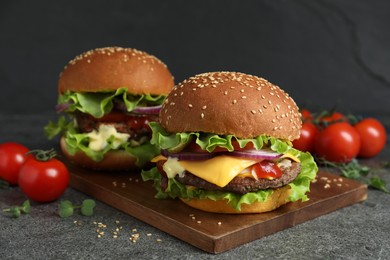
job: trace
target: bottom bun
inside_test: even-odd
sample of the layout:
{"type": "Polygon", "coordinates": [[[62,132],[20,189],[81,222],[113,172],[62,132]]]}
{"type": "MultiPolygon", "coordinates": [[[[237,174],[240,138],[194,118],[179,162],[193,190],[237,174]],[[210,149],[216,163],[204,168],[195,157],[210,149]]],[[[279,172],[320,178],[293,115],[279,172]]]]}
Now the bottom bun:
{"type": "Polygon", "coordinates": [[[69,154],[69,153],[66,149],[66,144],[65,139],[63,136],[60,141],[60,146],[63,153],[69,161],[76,165],[83,167],[92,169],[97,170],[116,171],[123,170],[131,170],[140,168],[135,165],[136,158],[131,155],[123,150],[115,150],[107,152],[102,160],[97,162],[93,160],[89,157],[82,151],[78,151],[73,155],[69,154]]]}
{"type": "Polygon", "coordinates": [[[275,189],[272,194],[268,197],[266,201],[262,202],[255,202],[251,204],[241,204],[241,211],[236,210],[228,205],[228,200],[219,200],[215,201],[208,199],[193,199],[189,200],[180,198],[183,202],[191,207],[204,211],[216,213],[242,214],[255,213],[260,213],[272,211],[289,202],[288,198],[290,194],[290,186],[288,185],[281,188],[275,189]]]}

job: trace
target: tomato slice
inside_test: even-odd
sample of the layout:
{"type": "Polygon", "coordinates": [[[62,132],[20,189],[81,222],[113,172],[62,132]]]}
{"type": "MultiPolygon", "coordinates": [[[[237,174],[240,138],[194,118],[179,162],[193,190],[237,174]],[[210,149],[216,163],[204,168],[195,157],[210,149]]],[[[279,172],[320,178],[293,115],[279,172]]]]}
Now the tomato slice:
{"type": "Polygon", "coordinates": [[[267,179],[271,180],[282,176],[282,172],[280,168],[273,162],[267,161],[262,161],[252,166],[252,175],[253,175],[260,179],[267,179]]]}
{"type": "Polygon", "coordinates": [[[134,130],[145,128],[149,129],[148,123],[152,121],[156,121],[150,116],[135,116],[122,113],[124,112],[115,111],[111,111],[111,112],[98,119],[97,120],[97,121],[107,123],[124,123],[130,128],[134,130]]]}

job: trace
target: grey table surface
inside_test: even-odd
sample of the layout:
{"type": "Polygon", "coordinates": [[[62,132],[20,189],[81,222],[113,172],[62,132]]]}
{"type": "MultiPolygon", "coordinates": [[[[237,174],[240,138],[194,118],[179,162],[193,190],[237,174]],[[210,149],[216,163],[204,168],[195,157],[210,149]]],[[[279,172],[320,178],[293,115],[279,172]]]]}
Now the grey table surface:
{"type": "MultiPolygon", "coordinates": [[[[344,208],[288,229],[257,240],[217,255],[209,254],[107,205],[98,201],[94,215],[87,218],[76,213],[71,217],[63,219],[56,214],[59,201],[43,204],[32,203],[31,213],[14,219],[0,212],[0,259],[195,259],[351,259],[390,259],[390,195],[369,188],[367,201],[344,208]],[[132,235],[139,236],[135,243],[131,240],[132,235]],[[105,232],[99,239],[97,230],[105,232]]],[[[42,128],[54,115],[0,115],[0,142],[13,141],[19,142],[32,149],[53,147],[58,149],[57,140],[48,140],[44,137],[42,128]]],[[[0,209],[23,202],[26,198],[17,187],[0,190],[0,209]]],[[[61,199],[67,199],[79,203],[88,196],[69,187],[61,199]]],[[[390,158],[390,151],[388,143],[385,149],[376,159],[363,162],[375,165],[390,158]]],[[[390,169],[383,169],[377,172],[390,184],[390,169]]]]}

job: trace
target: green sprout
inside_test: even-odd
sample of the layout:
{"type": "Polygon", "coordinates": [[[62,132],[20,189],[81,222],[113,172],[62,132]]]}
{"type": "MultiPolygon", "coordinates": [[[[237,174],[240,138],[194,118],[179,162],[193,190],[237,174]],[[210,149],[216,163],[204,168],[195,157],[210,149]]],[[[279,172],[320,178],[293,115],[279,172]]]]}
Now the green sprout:
{"type": "Polygon", "coordinates": [[[59,205],[59,209],[58,213],[61,218],[64,218],[72,216],[74,212],[74,209],[80,209],[81,214],[85,216],[92,216],[94,212],[93,211],[96,204],[94,200],[90,199],[87,199],[83,201],[81,205],[76,205],[71,202],[72,201],[67,200],[61,201],[59,205]]]}
{"type": "Polygon", "coordinates": [[[29,214],[30,212],[31,207],[30,202],[31,201],[27,200],[26,201],[25,200],[21,206],[11,206],[13,207],[3,209],[3,212],[7,212],[11,213],[11,217],[16,218],[18,218],[22,213],[25,214],[29,214]]]}

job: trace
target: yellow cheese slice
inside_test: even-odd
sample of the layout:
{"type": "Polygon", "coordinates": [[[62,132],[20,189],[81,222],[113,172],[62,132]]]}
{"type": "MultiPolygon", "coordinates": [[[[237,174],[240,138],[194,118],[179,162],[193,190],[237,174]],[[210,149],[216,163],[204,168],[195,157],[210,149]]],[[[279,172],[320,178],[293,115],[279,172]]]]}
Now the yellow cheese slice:
{"type": "Polygon", "coordinates": [[[242,171],[246,168],[255,164],[259,162],[260,160],[245,159],[222,155],[223,156],[217,156],[211,159],[204,161],[179,161],[179,164],[188,171],[200,178],[201,178],[220,187],[224,187],[235,177],[242,171]]]}
{"type": "Polygon", "coordinates": [[[283,154],[280,158],[288,158],[294,161],[299,162],[301,161],[295,156],[289,153],[287,153],[283,154]]]}

